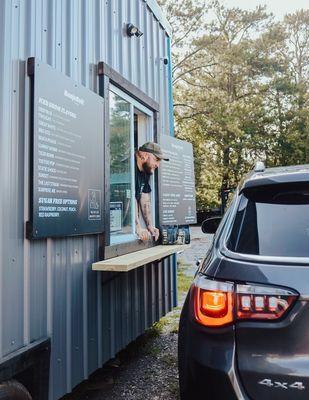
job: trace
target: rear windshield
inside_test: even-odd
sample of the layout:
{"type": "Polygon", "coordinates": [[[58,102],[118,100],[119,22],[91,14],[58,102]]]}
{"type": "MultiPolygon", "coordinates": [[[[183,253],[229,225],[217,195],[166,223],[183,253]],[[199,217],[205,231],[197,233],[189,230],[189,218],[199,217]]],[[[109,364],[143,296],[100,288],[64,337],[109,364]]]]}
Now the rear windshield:
{"type": "Polygon", "coordinates": [[[302,257],[309,257],[309,183],[302,184],[277,185],[261,187],[248,190],[242,194],[230,237],[227,244],[228,248],[235,252],[249,254],[271,256],[302,257]]]}

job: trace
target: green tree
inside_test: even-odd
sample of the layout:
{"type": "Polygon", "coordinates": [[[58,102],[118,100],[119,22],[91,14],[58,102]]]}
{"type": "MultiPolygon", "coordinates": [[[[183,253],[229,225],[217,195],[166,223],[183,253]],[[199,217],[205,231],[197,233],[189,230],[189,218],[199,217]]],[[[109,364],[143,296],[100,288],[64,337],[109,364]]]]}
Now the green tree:
{"type": "Polygon", "coordinates": [[[277,156],[273,160],[274,165],[278,163],[282,165],[291,164],[299,164],[309,162],[309,123],[308,114],[309,98],[308,94],[309,64],[309,10],[300,10],[293,14],[286,15],[281,25],[282,37],[278,44],[278,48],[276,54],[279,64],[284,66],[281,71],[276,71],[273,78],[272,91],[276,105],[278,142],[276,150],[277,156]]]}
{"type": "Polygon", "coordinates": [[[220,189],[235,186],[243,173],[247,171],[257,159],[266,160],[267,165],[283,165],[308,162],[308,100],[308,73],[309,11],[301,10],[292,15],[287,15],[280,23],[274,23],[273,17],[268,14],[265,7],[258,7],[252,11],[226,7],[218,0],[206,3],[187,0],[183,6],[179,1],[161,0],[170,20],[174,31],[173,50],[174,71],[173,69],[176,135],[193,143],[194,149],[198,208],[205,208],[218,205],[220,189]]]}
{"type": "MultiPolygon", "coordinates": [[[[213,20],[207,26],[207,32],[194,45],[203,48],[196,56],[197,64],[201,64],[202,59],[212,60],[206,67],[190,74],[182,83],[181,88],[176,88],[176,115],[178,136],[189,139],[186,128],[190,120],[192,139],[194,143],[198,139],[204,144],[204,148],[211,149],[213,163],[217,168],[216,176],[220,178],[216,185],[212,185],[218,200],[217,187],[224,188],[234,186],[243,172],[265,149],[259,139],[261,135],[265,135],[264,126],[265,113],[263,106],[263,97],[265,86],[261,80],[261,70],[255,66],[255,59],[260,56],[258,47],[254,45],[253,33],[259,32],[269,24],[270,19],[262,6],[253,11],[244,11],[237,8],[227,9],[216,1],[212,3],[213,20]],[[177,98],[182,98],[181,103],[177,102],[177,98]]],[[[209,202],[210,198],[214,199],[214,193],[209,193],[210,196],[198,199],[200,203],[209,202]]],[[[197,173],[197,188],[202,178],[197,173]]]]}

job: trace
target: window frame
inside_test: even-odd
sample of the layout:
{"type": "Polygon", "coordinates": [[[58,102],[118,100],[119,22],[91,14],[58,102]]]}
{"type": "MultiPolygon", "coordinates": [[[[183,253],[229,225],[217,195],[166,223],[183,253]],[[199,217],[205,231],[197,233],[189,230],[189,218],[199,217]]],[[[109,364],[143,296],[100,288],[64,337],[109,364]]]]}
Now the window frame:
{"type": "MultiPolygon", "coordinates": [[[[145,93],[105,63],[100,61],[98,64],[98,77],[99,93],[104,99],[104,116],[105,120],[104,125],[105,157],[104,173],[105,201],[105,232],[99,235],[98,239],[99,243],[99,257],[102,259],[107,259],[148,248],[157,245],[151,241],[147,242],[143,242],[137,239],[127,242],[111,244],[110,237],[110,135],[109,114],[110,110],[109,99],[109,95],[111,87],[122,92],[120,96],[127,95],[131,99],[136,102],[138,110],[151,112],[153,116],[152,123],[153,140],[157,142],[158,132],[158,121],[160,108],[159,103],[145,93]]],[[[156,210],[154,224],[158,224],[158,180],[157,173],[152,182],[154,190],[153,189],[152,207],[156,210]]],[[[132,124],[135,124],[133,119],[132,124]]]]}
{"type": "MultiPolygon", "coordinates": [[[[153,112],[146,107],[141,104],[130,96],[114,85],[110,83],[109,93],[112,93],[119,97],[125,101],[130,105],[130,140],[131,154],[134,154],[134,114],[136,109],[142,113],[147,116],[147,132],[150,132],[147,136],[147,141],[153,141],[153,112]]],[[[116,245],[136,240],[135,223],[135,186],[135,167],[134,156],[131,159],[131,198],[132,202],[131,215],[133,226],[133,233],[128,234],[119,236],[110,234],[110,245],[116,245]]],[[[152,190],[151,195],[152,213],[154,220],[156,216],[155,203],[155,190],[152,190]]],[[[154,177],[152,175],[151,180],[151,187],[155,189],[154,181],[154,177]]]]}

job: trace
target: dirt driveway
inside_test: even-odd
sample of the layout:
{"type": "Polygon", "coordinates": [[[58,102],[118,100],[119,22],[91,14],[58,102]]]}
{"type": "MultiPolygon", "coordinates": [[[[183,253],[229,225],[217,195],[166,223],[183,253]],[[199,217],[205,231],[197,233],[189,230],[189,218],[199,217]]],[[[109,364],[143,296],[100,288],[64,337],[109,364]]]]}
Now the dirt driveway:
{"type": "Polygon", "coordinates": [[[61,400],[117,400],[121,399],[132,400],[174,400],[179,399],[177,361],[177,335],[179,318],[184,298],[196,269],[195,262],[195,257],[203,257],[211,241],[211,236],[202,234],[199,227],[192,227],[191,232],[192,239],[190,248],[178,256],[178,294],[179,306],[163,318],[144,334],[119,354],[116,359],[112,360],[103,368],[97,372],[87,381],[79,386],[71,395],[66,396],[61,400]]]}

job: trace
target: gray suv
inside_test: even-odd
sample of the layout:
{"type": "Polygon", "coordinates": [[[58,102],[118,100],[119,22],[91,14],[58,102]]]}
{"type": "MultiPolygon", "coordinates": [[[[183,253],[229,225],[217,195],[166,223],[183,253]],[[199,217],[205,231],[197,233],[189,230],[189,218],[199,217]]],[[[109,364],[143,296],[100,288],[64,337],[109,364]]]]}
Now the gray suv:
{"type": "Polygon", "coordinates": [[[217,218],[204,221],[201,229],[206,233],[215,233],[212,245],[198,270],[182,310],[179,329],[179,372],[181,400],[204,399],[309,400],[309,165],[265,169],[260,165],[243,179],[236,192],[229,208],[220,222],[217,218]]]}

